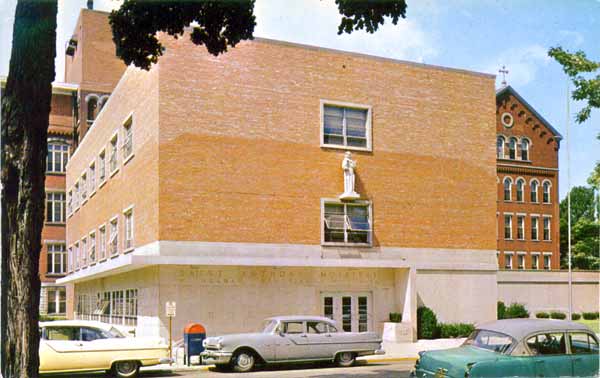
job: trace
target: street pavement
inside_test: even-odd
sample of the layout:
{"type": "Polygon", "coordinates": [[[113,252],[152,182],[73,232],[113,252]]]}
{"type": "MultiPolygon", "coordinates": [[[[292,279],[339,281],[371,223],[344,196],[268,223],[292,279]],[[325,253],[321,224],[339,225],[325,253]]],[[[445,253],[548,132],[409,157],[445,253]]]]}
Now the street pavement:
{"type": "MultiPolygon", "coordinates": [[[[347,377],[360,378],[408,378],[410,371],[415,361],[408,361],[367,363],[361,361],[355,366],[348,368],[341,368],[335,367],[330,364],[277,365],[265,367],[249,373],[220,372],[213,369],[191,370],[161,370],[141,371],[138,378],[218,378],[255,378],[259,377],[272,378],[277,378],[281,377],[290,378],[343,378],[347,377]]],[[[81,373],[83,374],[52,375],[51,378],[80,378],[86,377],[95,378],[107,378],[111,376],[100,373],[81,373]]]]}

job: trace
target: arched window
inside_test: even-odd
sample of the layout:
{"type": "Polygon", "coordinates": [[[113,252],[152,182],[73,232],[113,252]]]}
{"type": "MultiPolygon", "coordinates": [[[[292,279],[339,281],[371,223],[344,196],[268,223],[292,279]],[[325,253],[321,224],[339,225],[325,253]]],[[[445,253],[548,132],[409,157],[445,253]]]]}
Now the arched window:
{"type": "Polygon", "coordinates": [[[87,104],[87,119],[88,123],[92,123],[95,119],[97,114],[98,104],[98,100],[94,97],[88,99],[87,104]]]}
{"type": "Polygon", "coordinates": [[[515,137],[509,139],[509,159],[514,160],[516,159],[517,139],[515,137]]]}
{"type": "Polygon", "coordinates": [[[504,158],[504,152],[505,140],[503,136],[498,136],[497,139],[497,158],[501,158],[500,159],[504,158]]]}
{"type": "Polygon", "coordinates": [[[531,202],[537,203],[538,201],[538,192],[539,182],[535,179],[531,181],[530,188],[531,189],[530,196],[531,202]]]}
{"type": "Polygon", "coordinates": [[[528,140],[524,138],[521,141],[521,160],[527,161],[528,159],[529,161],[529,140],[528,140]]]}
{"type": "Polygon", "coordinates": [[[522,179],[518,179],[516,182],[516,200],[519,202],[523,202],[524,200],[524,189],[525,181],[522,179]]]}
{"type": "Polygon", "coordinates": [[[511,192],[512,180],[510,177],[506,177],[504,180],[503,185],[504,183],[504,201],[511,201],[511,192]]]}
{"type": "Polygon", "coordinates": [[[543,202],[546,203],[550,203],[550,197],[551,199],[550,192],[551,184],[549,181],[545,181],[543,184],[543,202]]]}

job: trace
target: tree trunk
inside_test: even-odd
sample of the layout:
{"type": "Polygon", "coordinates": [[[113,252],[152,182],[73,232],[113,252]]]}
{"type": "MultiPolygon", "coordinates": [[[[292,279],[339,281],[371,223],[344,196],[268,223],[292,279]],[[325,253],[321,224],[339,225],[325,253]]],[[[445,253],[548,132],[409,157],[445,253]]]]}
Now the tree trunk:
{"type": "Polygon", "coordinates": [[[47,148],[47,135],[52,91],[51,84],[55,76],[54,59],[55,55],[57,0],[20,0],[17,4],[14,23],[12,49],[6,88],[2,97],[1,153],[2,163],[2,227],[1,328],[0,332],[1,350],[1,370],[4,378],[37,377],[39,364],[39,331],[38,327],[40,294],[39,259],[41,244],[41,233],[44,221],[45,171],[47,148]]]}

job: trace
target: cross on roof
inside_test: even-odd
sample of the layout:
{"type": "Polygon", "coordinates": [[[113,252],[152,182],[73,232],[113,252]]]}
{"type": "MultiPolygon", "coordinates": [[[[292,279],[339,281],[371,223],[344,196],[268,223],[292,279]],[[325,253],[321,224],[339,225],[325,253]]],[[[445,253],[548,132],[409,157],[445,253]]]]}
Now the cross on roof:
{"type": "Polygon", "coordinates": [[[501,85],[505,86],[507,85],[506,78],[506,74],[510,73],[509,72],[506,68],[504,64],[501,69],[498,72],[502,74],[503,78],[501,85]]]}

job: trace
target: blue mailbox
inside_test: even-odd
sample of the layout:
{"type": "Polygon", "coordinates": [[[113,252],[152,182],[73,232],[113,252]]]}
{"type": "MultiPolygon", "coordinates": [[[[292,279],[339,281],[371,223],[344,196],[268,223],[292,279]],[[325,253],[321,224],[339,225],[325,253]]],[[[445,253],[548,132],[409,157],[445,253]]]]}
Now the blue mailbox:
{"type": "Polygon", "coordinates": [[[189,323],[184,329],[184,348],[185,352],[184,357],[184,364],[190,365],[190,356],[199,356],[204,350],[203,341],[206,337],[206,331],[204,327],[200,324],[196,323],[189,323]]]}

